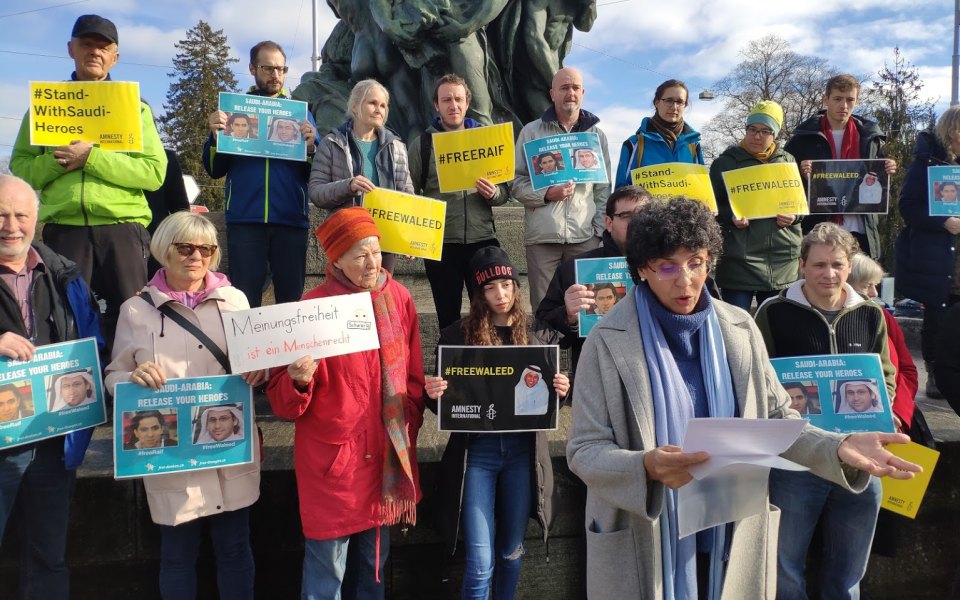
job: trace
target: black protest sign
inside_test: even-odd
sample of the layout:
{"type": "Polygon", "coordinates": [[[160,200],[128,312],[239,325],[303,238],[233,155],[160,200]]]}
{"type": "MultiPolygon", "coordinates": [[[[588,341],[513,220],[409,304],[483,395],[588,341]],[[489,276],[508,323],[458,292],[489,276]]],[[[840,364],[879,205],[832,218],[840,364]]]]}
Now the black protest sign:
{"type": "Polygon", "coordinates": [[[808,189],[809,214],[887,214],[889,203],[889,185],[888,176],[885,170],[885,159],[871,160],[837,160],[811,161],[811,170],[808,189]]]}

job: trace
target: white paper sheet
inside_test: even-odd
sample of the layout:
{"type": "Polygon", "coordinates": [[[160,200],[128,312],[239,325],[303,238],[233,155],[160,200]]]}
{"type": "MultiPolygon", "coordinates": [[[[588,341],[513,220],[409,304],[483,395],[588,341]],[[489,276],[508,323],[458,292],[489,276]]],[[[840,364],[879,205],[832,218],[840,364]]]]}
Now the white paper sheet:
{"type": "Polygon", "coordinates": [[[678,520],[680,538],[716,525],[742,519],[767,510],[767,491],[769,468],[778,468],[799,471],[808,470],[803,466],[778,456],[793,444],[807,423],[802,419],[737,419],[704,418],[690,420],[683,443],[684,452],[704,451],[710,454],[710,460],[689,469],[695,480],[678,489],[678,520]]]}

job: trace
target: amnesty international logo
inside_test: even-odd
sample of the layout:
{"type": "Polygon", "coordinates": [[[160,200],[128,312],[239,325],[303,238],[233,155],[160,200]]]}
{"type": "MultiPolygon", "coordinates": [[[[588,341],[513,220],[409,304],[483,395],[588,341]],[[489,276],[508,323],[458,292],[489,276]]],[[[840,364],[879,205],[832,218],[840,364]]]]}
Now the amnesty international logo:
{"type": "Polygon", "coordinates": [[[490,403],[486,415],[487,418],[492,421],[496,418],[497,412],[494,407],[494,403],[490,403]]]}

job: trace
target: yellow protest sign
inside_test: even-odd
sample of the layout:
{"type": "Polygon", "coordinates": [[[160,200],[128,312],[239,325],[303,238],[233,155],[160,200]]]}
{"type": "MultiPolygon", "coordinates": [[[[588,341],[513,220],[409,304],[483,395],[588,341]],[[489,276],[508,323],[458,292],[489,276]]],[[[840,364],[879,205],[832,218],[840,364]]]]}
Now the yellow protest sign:
{"type": "Polygon", "coordinates": [[[724,172],[723,177],[733,214],[739,218],[762,218],[773,217],[779,214],[809,214],[805,194],[797,165],[793,163],[777,163],[760,165],[724,172]]]}
{"type": "Polygon", "coordinates": [[[709,168],[703,165],[677,162],[637,168],[631,171],[632,183],[643,187],[654,197],[669,197],[677,195],[683,195],[691,199],[700,201],[716,213],[717,207],[712,185],[709,178],[709,168]]]}
{"type": "Polygon", "coordinates": [[[132,152],[143,152],[143,140],[140,115],[139,83],[106,81],[100,82],[30,82],[30,144],[41,146],[56,146],[67,145],[76,140],[93,143],[104,150],[132,152]]]}
{"type": "Polygon", "coordinates": [[[906,480],[900,480],[889,477],[881,478],[882,491],[881,502],[881,507],[910,518],[915,518],[928,486],[939,457],[939,452],[922,445],[911,442],[907,444],[891,444],[884,446],[886,450],[899,457],[919,465],[923,468],[923,472],[915,474],[914,478],[906,480]]]}
{"type": "Polygon", "coordinates": [[[364,195],[363,205],[370,213],[376,223],[381,235],[381,247],[383,251],[420,257],[439,261],[441,257],[445,223],[446,202],[380,188],[377,189],[364,195]]]}
{"type": "Polygon", "coordinates": [[[478,178],[484,178],[495,184],[513,181],[515,168],[513,127],[511,122],[498,125],[466,129],[458,131],[434,133],[432,137],[435,161],[441,192],[451,192],[474,189],[478,178]]]}

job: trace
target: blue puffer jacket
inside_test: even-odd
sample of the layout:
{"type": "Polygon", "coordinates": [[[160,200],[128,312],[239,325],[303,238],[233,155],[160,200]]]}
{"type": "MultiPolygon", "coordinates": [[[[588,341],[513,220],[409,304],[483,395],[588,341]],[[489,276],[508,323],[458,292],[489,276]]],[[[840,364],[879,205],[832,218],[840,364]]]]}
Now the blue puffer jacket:
{"type": "MultiPolygon", "coordinates": [[[[309,228],[309,205],[307,185],[311,167],[311,161],[298,161],[216,153],[216,139],[211,133],[206,140],[203,150],[203,167],[212,179],[217,179],[225,176],[225,219],[227,224],[266,224],[283,225],[305,229],[309,228]]],[[[308,120],[315,126],[312,115],[308,113],[308,120]]],[[[282,92],[278,97],[287,98],[282,92]]]]}
{"type": "Polygon", "coordinates": [[[922,132],[918,135],[913,161],[908,170],[899,199],[899,209],[906,225],[897,238],[895,249],[896,256],[895,265],[896,287],[901,295],[923,303],[945,306],[952,285],[956,258],[956,237],[942,227],[948,217],[929,215],[928,202],[928,167],[949,165],[945,149],[932,133],[922,132]]]}
{"type": "Polygon", "coordinates": [[[635,168],[673,162],[705,164],[700,143],[700,134],[685,123],[684,128],[672,150],[663,138],[652,126],[647,127],[652,119],[648,117],[643,119],[636,133],[623,143],[615,181],[615,188],[632,184],[631,171],[635,168]],[[643,140],[641,156],[638,161],[638,140],[642,136],[643,140]]]}

